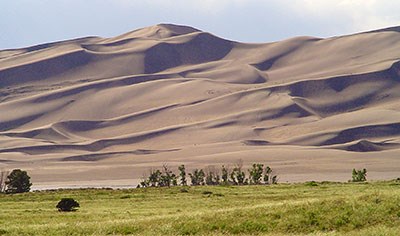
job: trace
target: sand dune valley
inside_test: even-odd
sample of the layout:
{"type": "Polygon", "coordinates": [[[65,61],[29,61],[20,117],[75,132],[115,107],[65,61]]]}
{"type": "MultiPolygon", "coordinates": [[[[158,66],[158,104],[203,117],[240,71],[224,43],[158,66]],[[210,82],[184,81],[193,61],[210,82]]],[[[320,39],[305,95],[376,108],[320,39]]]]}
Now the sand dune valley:
{"type": "Polygon", "coordinates": [[[313,180],[348,181],[353,168],[368,168],[368,179],[392,179],[400,176],[400,28],[391,28],[331,38],[297,37],[277,42],[257,44],[234,42],[190,27],[167,24],[162,24],[136,30],[113,38],[90,37],[51,43],[24,48],[0,51],[0,170],[26,169],[32,177],[33,189],[67,187],[114,187],[135,186],[149,168],[160,168],[164,162],[173,168],[183,163],[190,169],[210,166],[232,165],[241,158],[246,165],[257,162],[267,164],[277,171],[280,182],[297,182],[313,180]]]}

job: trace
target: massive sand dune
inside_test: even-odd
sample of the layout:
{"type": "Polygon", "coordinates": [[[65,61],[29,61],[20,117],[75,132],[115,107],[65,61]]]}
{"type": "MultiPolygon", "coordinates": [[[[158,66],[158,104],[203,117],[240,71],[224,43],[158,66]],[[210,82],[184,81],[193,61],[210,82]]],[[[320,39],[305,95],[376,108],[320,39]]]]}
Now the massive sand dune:
{"type": "Polygon", "coordinates": [[[25,48],[0,51],[0,169],[24,168],[28,170],[36,188],[83,186],[115,186],[134,185],[148,169],[167,163],[172,167],[182,163],[192,168],[226,164],[231,165],[241,158],[245,164],[261,162],[269,165],[278,172],[281,181],[332,180],[346,181],[351,178],[351,168],[368,168],[368,179],[384,179],[400,177],[400,55],[400,28],[391,28],[345,36],[324,39],[309,37],[299,37],[273,43],[249,44],[229,41],[191,27],[162,24],[141,29],[113,38],[91,37],[46,44],[25,48]]]}

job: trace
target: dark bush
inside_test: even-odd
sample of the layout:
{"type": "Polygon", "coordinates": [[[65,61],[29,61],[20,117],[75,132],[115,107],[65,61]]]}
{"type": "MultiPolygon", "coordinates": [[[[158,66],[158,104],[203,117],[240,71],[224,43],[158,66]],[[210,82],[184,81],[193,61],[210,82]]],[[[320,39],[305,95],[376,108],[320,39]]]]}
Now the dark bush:
{"type": "Polygon", "coordinates": [[[366,175],[367,171],[364,167],[364,169],[360,170],[353,169],[352,172],[352,182],[365,182],[366,180],[366,175]]]}
{"type": "Polygon", "coordinates": [[[80,207],[79,203],[72,198],[62,198],[58,203],[56,206],[56,208],[60,211],[75,211],[76,209],[76,208],[80,207]]]}
{"type": "Polygon", "coordinates": [[[191,182],[193,186],[202,185],[206,184],[205,183],[204,178],[205,178],[205,174],[203,170],[201,169],[196,169],[191,173],[189,173],[190,179],[191,177],[191,182]]]}
{"type": "Polygon", "coordinates": [[[249,171],[250,184],[261,184],[261,180],[263,173],[263,169],[264,165],[262,164],[255,163],[251,166],[253,167],[247,171],[249,171]]]}
{"type": "Polygon", "coordinates": [[[220,177],[219,172],[214,166],[210,166],[206,168],[205,177],[205,184],[208,185],[219,185],[220,183],[220,177]]]}
{"type": "Polygon", "coordinates": [[[178,168],[178,169],[180,173],[179,172],[180,179],[180,183],[182,186],[186,186],[187,185],[186,174],[185,166],[184,165],[180,165],[178,168]]]}

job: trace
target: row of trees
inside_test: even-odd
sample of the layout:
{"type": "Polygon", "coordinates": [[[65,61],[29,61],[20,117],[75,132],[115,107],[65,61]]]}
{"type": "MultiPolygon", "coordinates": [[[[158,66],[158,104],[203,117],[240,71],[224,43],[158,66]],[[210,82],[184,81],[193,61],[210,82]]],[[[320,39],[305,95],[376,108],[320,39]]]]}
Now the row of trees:
{"type": "MultiPolygon", "coordinates": [[[[232,169],[223,165],[220,170],[212,166],[210,166],[204,169],[195,169],[187,175],[190,177],[190,183],[192,186],[205,185],[246,185],[250,184],[254,185],[265,184],[275,184],[278,180],[277,176],[270,167],[259,163],[252,164],[251,168],[247,170],[248,174],[246,178],[246,172],[243,168],[243,164],[240,160],[232,169]]],[[[186,168],[183,164],[178,167],[179,174],[174,173],[168,165],[164,164],[161,170],[157,169],[151,169],[149,175],[149,176],[143,178],[138,187],[156,187],[185,186],[189,185],[187,178],[186,168]]]]}
{"type": "MultiPolygon", "coordinates": [[[[250,184],[254,185],[265,184],[275,184],[278,180],[277,176],[269,166],[264,166],[264,164],[256,163],[252,164],[248,171],[248,178],[243,168],[243,162],[240,161],[231,169],[223,165],[220,170],[211,165],[204,170],[202,169],[195,169],[189,174],[191,185],[195,186],[200,185],[246,185],[250,184]]],[[[188,184],[186,169],[184,165],[180,165],[178,168],[179,174],[175,174],[168,166],[167,164],[163,164],[162,170],[150,170],[149,176],[143,179],[137,187],[154,187],[187,186],[188,184]]],[[[18,193],[29,192],[32,184],[29,176],[26,171],[23,171],[19,169],[14,169],[11,173],[3,171],[0,172],[0,193],[18,193]]],[[[353,169],[352,172],[352,182],[362,182],[366,181],[366,169],[359,170],[353,169]]]]}

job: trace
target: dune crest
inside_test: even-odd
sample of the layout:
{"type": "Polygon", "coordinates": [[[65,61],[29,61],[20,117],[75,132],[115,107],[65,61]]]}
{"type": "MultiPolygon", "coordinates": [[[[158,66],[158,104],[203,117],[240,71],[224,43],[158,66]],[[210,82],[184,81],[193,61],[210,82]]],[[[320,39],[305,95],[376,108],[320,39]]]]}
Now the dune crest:
{"type": "Polygon", "coordinates": [[[265,162],[279,170],[282,181],[321,180],[348,180],[348,168],[369,167],[372,178],[379,179],[396,177],[400,171],[400,112],[400,34],[397,27],[332,38],[299,37],[272,43],[252,44],[229,41],[191,27],[168,24],[158,24],[111,38],[90,37],[51,43],[24,48],[0,51],[0,169],[18,167],[29,169],[38,183],[104,179],[102,171],[109,170],[108,180],[112,182],[133,177],[138,179],[149,168],[165,163],[173,165],[186,164],[191,168],[227,164],[243,159],[246,163],[265,162]]]}

